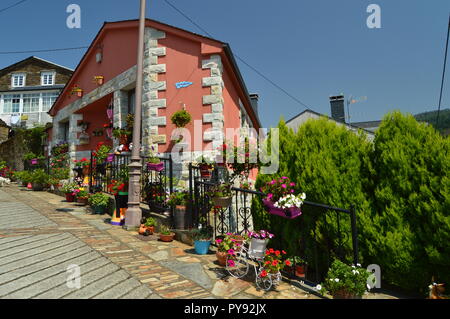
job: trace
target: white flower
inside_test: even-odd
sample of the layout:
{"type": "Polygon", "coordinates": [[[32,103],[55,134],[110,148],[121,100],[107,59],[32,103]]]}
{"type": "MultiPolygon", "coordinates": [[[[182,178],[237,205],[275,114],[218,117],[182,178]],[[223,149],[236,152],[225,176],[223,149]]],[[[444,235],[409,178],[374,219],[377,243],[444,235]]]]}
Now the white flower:
{"type": "Polygon", "coordinates": [[[320,291],[322,288],[322,287],[319,283],[315,288],[315,289],[320,291]]]}
{"type": "Polygon", "coordinates": [[[339,279],[337,278],[333,280],[336,282],[339,282],[339,279]]]}
{"type": "Polygon", "coordinates": [[[357,267],[361,267],[361,264],[357,263],[357,267]]]}

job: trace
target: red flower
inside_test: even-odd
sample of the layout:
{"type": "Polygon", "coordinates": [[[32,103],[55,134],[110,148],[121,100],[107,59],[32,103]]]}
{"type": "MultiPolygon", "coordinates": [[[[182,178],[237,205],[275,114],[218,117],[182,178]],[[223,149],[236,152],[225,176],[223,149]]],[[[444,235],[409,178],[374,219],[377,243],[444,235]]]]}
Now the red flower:
{"type": "Polygon", "coordinates": [[[285,263],[288,267],[289,266],[291,265],[291,262],[288,260],[286,260],[285,263]]]}
{"type": "Polygon", "coordinates": [[[263,270],[260,275],[262,277],[266,277],[267,276],[267,272],[264,270],[263,270]]]}
{"type": "Polygon", "coordinates": [[[272,248],[269,249],[270,253],[274,253],[274,249],[272,248]]]}
{"type": "Polygon", "coordinates": [[[272,265],[275,266],[278,264],[278,260],[273,260],[272,265]]]}
{"type": "Polygon", "coordinates": [[[280,251],[278,249],[276,252],[275,250],[275,255],[278,256],[280,255],[280,251]]]}
{"type": "Polygon", "coordinates": [[[282,254],[286,254],[286,251],[282,250],[282,254]]]}

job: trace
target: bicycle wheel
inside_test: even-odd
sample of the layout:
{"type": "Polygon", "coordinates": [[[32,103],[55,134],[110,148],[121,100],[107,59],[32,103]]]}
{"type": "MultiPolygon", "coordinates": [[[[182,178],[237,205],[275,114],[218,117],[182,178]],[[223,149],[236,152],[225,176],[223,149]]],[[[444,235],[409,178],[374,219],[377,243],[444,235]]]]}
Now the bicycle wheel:
{"type": "Polygon", "coordinates": [[[246,255],[240,252],[236,252],[234,256],[227,256],[226,265],[226,269],[230,275],[236,278],[241,278],[248,274],[249,268],[249,264],[247,260],[246,255]]]}
{"type": "Polygon", "coordinates": [[[270,275],[267,275],[263,277],[262,278],[261,273],[263,269],[260,269],[256,276],[256,283],[257,287],[265,291],[269,291],[272,287],[273,284],[272,279],[270,275]]]}

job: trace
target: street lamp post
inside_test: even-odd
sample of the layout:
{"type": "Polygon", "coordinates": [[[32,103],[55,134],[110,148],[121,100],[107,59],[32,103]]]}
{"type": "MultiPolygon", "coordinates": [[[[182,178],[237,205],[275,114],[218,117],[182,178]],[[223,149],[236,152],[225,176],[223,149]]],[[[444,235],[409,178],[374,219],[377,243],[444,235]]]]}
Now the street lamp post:
{"type": "Polygon", "coordinates": [[[125,222],[124,229],[131,230],[138,228],[140,224],[142,216],[142,212],[140,206],[140,183],[141,167],[142,167],[140,154],[141,144],[140,142],[141,134],[142,86],[143,86],[143,69],[144,47],[145,16],[146,6],[146,0],[140,0],[139,38],[138,41],[137,66],[135,97],[135,109],[133,131],[131,160],[129,166],[129,184],[128,207],[125,217],[125,222]]]}

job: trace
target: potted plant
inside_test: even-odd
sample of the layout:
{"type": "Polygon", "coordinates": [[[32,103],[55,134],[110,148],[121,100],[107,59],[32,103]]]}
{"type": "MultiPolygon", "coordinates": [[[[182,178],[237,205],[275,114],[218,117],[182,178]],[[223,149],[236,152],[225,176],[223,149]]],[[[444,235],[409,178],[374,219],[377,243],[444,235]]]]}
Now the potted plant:
{"type": "Polygon", "coordinates": [[[74,183],[66,183],[61,187],[61,191],[65,194],[66,200],[68,202],[72,202],[75,200],[74,191],[77,187],[78,186],[74,183]]]}
{"type": "Polygon", "coordinates": [[[104,214],[108,206],[109,202],[109,197],[108,195],[101,192],[96,192],[98,193],[91,194],[89,197],[88,201],[93,210],[94,214],[104,214]]]}
{"type": "Polygon", "coordinates": [[[21,180],[20,181],[23,187],[26,187],[30,181],[30,173],[27,171],[17,171],[13,173],[15,174],[14,175],[17,180],[21,180]]]}
{"type": "Polygon", "coordinates": [[[143,224],[142,223],[139,232],[140,234],[151,235],[153,234],[155,230],[155,226],[157,226],[157,224],[156,220],[152,217],[148,217],[143,224]]]}
{"type": "Polygon", "coordinates": [[[81,89],[76,83],[71,90],[70,94],[72,95],[75,94],[79,97],[82,97],[83,95],[83,89],[81,89]]]}
{"type": "Polygon", "coordinates": [[[90,172],[90,162],[87,158],[83,158],[79,160],[74,160],[75,166],[76,168],[81,169],[82,175],[84,176],[88,176],[90,172]]]}
{"type": "Polygon", "coordinates": [[[202,255],[204,255],[208,253],[211,242],[212,234],[212,228],[213,227],[210,226],[202,228],[198,229],[195,229],[190,232],[191,237],[194,241],[194,245],[196,253],[202,255]]]}
{"type": "Polygon", "coordinates": [[[257,258],[263,258],[269,239],[273,238],[275,236],[269,232],[265,230],[260,230],[258,231],[248,231],[247,235],[250,241],[249,251],[249,255],[252,257],[257,258]]]}
{"type": "Polygon", "coordinates": [[[165,242],[169,242],[173,241],[173,239],[175,235],[175,233],[171,232],[170,228],[169,227],[165,225],[161,225],[159,237],[161,241],[165,242]]]}
{"type": "Polygon", "coordinates": [[[77,203],[84,205],[87,205],[88,203],[88,199],[89,193],[83,188],[76,188],[73,193],[74,196],[76,197],[77,203]]]}
{"type": "Polygon", "coordinates": [[[216,255],[219,265],[224,266],[226,265],[227,255],[234,255],[234,252],[241,249],[244,241],[244,237],[243,237],[238,234],[226,233],[226,235],[216,239],[217,248],[216,255]]]}
{"type": "Polygon", "coordinates": [[[294,270],[295,276],[304,278],[306,276],[307,266],[307,261],[303,259],[299,256],[293,256],[290,260],[294,267],[294,270]]]}
{"type": "Polygon", "coordinates": [[[362,268],[360,264],[350,266],[336,259],[333,262],[326,276],[324,283],[315,288],[322,293],[327,292],[332,295],[334,299],[361,299],[362,295],[371,288],[370,287],[367,282],[368,279],[371,274],[366,268],[362,268]]]}
{"type": "Polygon", "coordinates": [[[163,163],[157,155],[156,157],[154,145],[152,145],[149,154],[150,152],[150,155],[147,164],[147,168],[150,170],[159,172],[163,170],[164,168],[164,161],[163,163]]]}
{"type": "Polygon", "coordinates": [[[104,76],[98,75],[97,75],[93,77],[93,82],[97,84],[98,85],[103,85],[104,81],[104,76]]]}
{"type": "Polygon", "coordinates": [[[188,124],[189,124],[191,120],[191,116],[190,113],[183,109],[172,114],[171,118],[171,122],[178,128],[184,127],[188,124]]]}
{"type": "Polygon", "coordinates": [[[180,191],[171,193],[167,202],[171,207],[174,207],[174,223],[176,229],[186,229],[189,223],[187,219],[187,206],[190,202],[189,191],[180,191]]]}
{"type": "Polygon", "coordinates": [[[97,145],[96,150],[92,153],[93,159],[93,165],[95,165],[95,170],[99,173],[104,175],[106,172],[106,164],[105,162],[111,150],[110,146],[104,144],[104,142],[99,142],[97,145]]]}
{"type": "Polygon", "coordinates": [[[287,253],[283,250],[275,250],[272,248],[266,250],[264,255],[262,268],[259,271],[258,275],[262,280],[266,277],[271,277],[272,281],[275,285],[280,281],[281,277],[280,271],[283,270],[285,265],[290,266],[292,262],[288,259],[283,262],[283,257],[287,253]]]}
{"type": "Polygon", "coordinates": [[[211,176],[213,165],[212,166],[213,161],[209,158],[204,155],[201,155],[196,161],[200,170],[200,174],[202,178],[210,178],[211,176]]]}
{"type": "Polygon", "coordinates": [[[49,179],[49,175],[43,170],[45,169],[37,169],[30,173],[30,182],[32,183],[32,187],[33,191],[41,191],[48,185],[49,179]]]}
{"type": "Polygon", "coordinates": [[[212,190],[210,194],[212,198],[213,205],[219,207],[228,207],[232,204],[232,199],[231,184],[227,183],[222,183],[212,187],[212,190]]]}
{"type": "Polygon", "coordinates": [[[288,177],[282,177],[279,179],[274,179],[261,188],[267,194],[266,198],[262,199],[263,203],[270,214],[278,215],[279,216],[290,219],[296,218],[302,214],[301,209],[303,202],[306,197],[305,193],[294,195],[296,184],[290,181],[288,177]]]}

